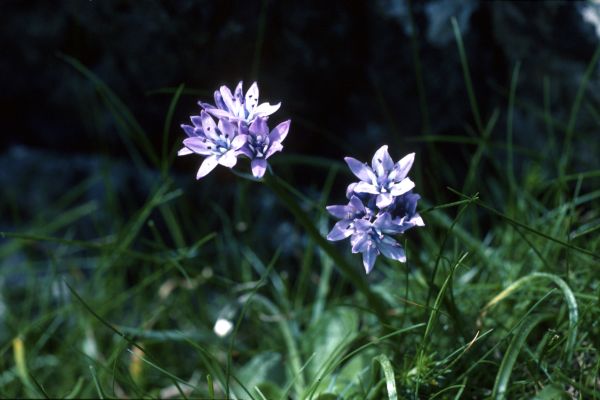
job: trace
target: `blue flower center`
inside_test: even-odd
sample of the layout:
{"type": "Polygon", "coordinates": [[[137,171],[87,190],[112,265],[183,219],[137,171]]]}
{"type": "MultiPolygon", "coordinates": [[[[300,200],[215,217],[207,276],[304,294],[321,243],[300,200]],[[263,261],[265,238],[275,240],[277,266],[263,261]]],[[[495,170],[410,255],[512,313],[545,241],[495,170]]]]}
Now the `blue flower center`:
{"type": "Polygon", "coordinates": [[[258,135],[250,137],[250,141],[248,145],[250,149],[255,155],[257,157],[264,157],[268,150],[270,142],[268,136],[258,135]]]}

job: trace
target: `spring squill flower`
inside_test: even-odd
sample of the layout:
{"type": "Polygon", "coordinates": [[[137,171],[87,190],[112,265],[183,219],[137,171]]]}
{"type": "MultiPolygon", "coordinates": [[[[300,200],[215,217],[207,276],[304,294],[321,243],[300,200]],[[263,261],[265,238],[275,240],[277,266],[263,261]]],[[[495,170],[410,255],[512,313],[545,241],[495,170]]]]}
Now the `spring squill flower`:
{"type": "Polygon", "coordinates": [[[390,234],[396,234],[401,233],[401,229],[393,223],[389,214],[384,212],[372,222],[365,219],[359,219],[354,222],[355,229],[350,238],[353,253],[362,253],[363,261],[363,265],[367,274],[372,270],[376,259],[379,254],[383,254],[385,257],[402,262],[406,262],[406,258],[404,250],[401,246],[390,234]]]}
{"type": "Polygon", "coordinates": [[[417,203],[421,196],[411,191],[394,199],[394,202],[386,209],[392,218],[394,223],[403,229],[402,232],[416,226],[423,226],[425,225],[421,217],[416,211],[417,203]]]}
{"type": "Polygon", "coordinates": [[[351,157],[344,158],[352,171],[361,181],[349,184],[346,194],[350,201],[347,205],[327,206],[328,213],[339,219],[326,238],[332,242],[350,237],[353,253],[362,253],[364,267],[367,274],[372,270],[376,259],[380,254],[388,258],[402,262],[406,261],[405,251],[393,236],[402,234],[409,229],[416,226],[424,226],[424,222],[416,211],[419,195],[411,192],[415,184],[406,176],[414,160],[414,152],[408,155],[395,164],[391,160],[386,146],[382,146],[375,154],[370,167],[351,157]]]}
{"type": "Polygon", "coordinates": [[[246,143],[239,151],[251,160],[251,167],[252,173],[255,178],[262,178],[267,168],[267,159],[275,153],[283,149],[282,141],[284,140],[288,133],[291,121],[289,120],[282,122],[269,132],[269,128],[267,124],[266,118],[258,117],[254,121],[249,128],[246,143]]]}
{"type": "Polygon", "coordinates": [[[192,116],[191,119],[193,126],[187,125],[182,125],[183,129],[189,137],[183,140],[184,147],[178,151],[178,156],[186,155],[194,153],[206,156],[201,165],[197,173],[197,179],[204,177],[219,164],[229,168],[235,166],[237,162],[237,157],[240,153],[240,148],[246,143],[247,135],[239,134],[238,127],[233,123],[225,119],[219,120],[217,124],[207,112],[202,111],[200,116],[192,116]]]}
{"type": "Polygon", "coordinates": [[[244,96],[242,88],[244,82],[240,81],[232,94],[229,88],[224,85],[214,92],[214,97],[215,105],[199,101],[198,103],[205,111],[219,119],[227,119],[231,121],[241,122],[248,126],[258,117],[267,117],[277,111],[282,103],[273,104],[267,103],[258,104],[259,96],[259,90],[256,82],[253,83],[244,96]]]}
{"type": "Polygon", "coordinates": [[[354,222],[358,219],[370,219],[371,210],[364,206],[363,202],[356,196],[352,196],[348,204],[346,205],[332,205],[326,207],[327,211],[333,216],[340,219],[334,226],[326,238],[331,241],[335,241],[344,239],[352,235],[355,230],[354,222]]]}
{"type": "Polygon", "coordinates": [[[403,194],[411,190],[415,185],[407,176],[414,160],[414,153],[409,154],[394,164],[387,150],[388,146],[386,144],[377,150],[372,160],[371,167],[351,157],[346,157],[345,160],[351,170],[361,181],[354,185],[352,190],[357,193],[366,193],[376,195],[376,205],[380,208],[384,208],[390,205],[395,197],[403,194]]]}

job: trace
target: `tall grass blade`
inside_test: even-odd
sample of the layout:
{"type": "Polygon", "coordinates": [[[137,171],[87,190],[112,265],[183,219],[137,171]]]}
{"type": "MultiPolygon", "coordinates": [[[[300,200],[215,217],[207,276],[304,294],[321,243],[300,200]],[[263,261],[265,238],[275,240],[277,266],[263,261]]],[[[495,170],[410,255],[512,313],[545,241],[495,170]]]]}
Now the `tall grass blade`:
{"type": "Polygon", "coordinates": [[[378,364],[383,372],[386,384],[387,394],[388,400],[398,400],[398,397],[396,385],[394,370],[391,363],[389,359],[386,355],[382,354],[374,358],[373,362],[373,366],[374,376],[373,382],[377,382],[376,375],[377,366],[378,364]]]}
{"type": "Polygon", "coordinates": [[[479,109],[472,82],[467,58],[459,26],[455,17],[452,17],[451,22],[455,38],[457,44],[464,77],[468,96],[471,108],[477,129],[481,135],[484,130],[479,109]]]}
{"type": "Polygon", "coordinates": [[[517,358],[527,338],[533,329],[543,321],[552,317],[552,315],[546,314],[545,315],[531,316],[521,323],[519,328],[515,332],[507,350],[504,356],[497,375],[492,393],[492,398],[496,400],[502,400],[506,398],[508,387],[508,383],[517,358]]]}

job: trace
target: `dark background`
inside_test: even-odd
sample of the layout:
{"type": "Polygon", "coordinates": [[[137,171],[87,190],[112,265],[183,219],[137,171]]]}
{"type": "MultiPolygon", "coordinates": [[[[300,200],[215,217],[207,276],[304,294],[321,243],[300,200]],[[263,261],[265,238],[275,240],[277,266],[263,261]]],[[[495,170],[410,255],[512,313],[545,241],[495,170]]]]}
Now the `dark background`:
{"type": "MultiPolygon", "coordinates": [[[[474,147],[462,144],[439,143],[425,151],[422,135],[468,135],[474,125],[450,17],[455,15],[462,33],[477,98],[484,123],[496,108],[501,112],[492,140],[504,141],[508,87],[515,63],[521,61],[514,125],[514,144],[534,149],[542,147],[549,139],[549,127],[542,117],[544,104],[543,79],[548,81],[550,111],[557,124],[552,129],[558,140],[555,154],[547,154],[547,160],[536,158],[548,178],[556,175],[552,168],[560,154],[560,144],[578,86],[599,42],[600,26],[587,20],[600,17],[600,5],[586,2],[416,1],[409,3],[397,0],[301,2],[291,1],[181,1],[68,0],[62,1],[3,1],[0,16],[0,104],[3,132],[0,141],[0,182],[6,195],[21,197],[33,210],[44,205],[45,198],[68,188],[107,159],[119,168],[124,187],[136,178],[129,169],[130,157],[117,132],[114,118],[101,101],[92,83],[60,58],[61,54],[72,56],[100,77],[129,107],[157,149],[161,146],[162,128],[173,88],[184,82],[189,91],[181,99],[174,115],[170,146],[184,138],[178,126],[199,110],[195,102],[201,98],[212,103],[212,91],[224,83],[231,87],[243,79],[247,88],[253,79],[258,79],[262,101],[282,102],[281,110],[270,119],[275,123],[292,117],[292,130],[285,143],[285,153],[330,157],[339,160],[347,154],[365,160],[381,145],[388,142],[393,159],[417,150],[424,166],[433,157],[441,157],[457,175],[444,176],[444,171],[428,171],[429,176],[451,185],[467,164],[474,147]],[[423,79],[420,98],[416,64],[423,79]]],[[[583,107],[576,124],[573,171],[595,167],[599,153],[597,117],[583,107]]],[[[596,69],[591,78],[585,99],[597,107],[600,103],[600,79],[596,69]]],[[[177,159],[172,173],[193,177],[189,160],[177,159]]],[[[322,185],[322,173],[298,175],[297,184],[322,185]]]]}

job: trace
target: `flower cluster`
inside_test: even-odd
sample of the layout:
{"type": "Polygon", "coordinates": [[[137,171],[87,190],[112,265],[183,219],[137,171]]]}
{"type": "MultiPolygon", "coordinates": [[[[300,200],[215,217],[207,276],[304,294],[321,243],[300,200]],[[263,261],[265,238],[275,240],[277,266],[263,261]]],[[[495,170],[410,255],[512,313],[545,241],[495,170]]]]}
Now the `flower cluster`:
{"type": "Polygon", "coordinates": [[[388,146],[384,145],[374,153],[371,166],[350,157],[345,158],[346,163],[359,181],[349,185],[346,193],[349,200],[348,205],[333,205],[327,207],[328,213],[339,219],[326,238],[332,242],[350,237],[353,253],[362,253],[364,267],[367,274],[371,271],[378,255],[382,254],[386,257],[402,262],[406,261],[404,249],[391,235],[401,234],[415,226],[424,226],[424,222],[416,211],[417,202],[421,197],[411,191],[415,185],[407,176],[414,161],[414,153],[409,154],[394,164],[388,152],[388,146]]]}
{"type": "Polygon", "coordinates": [[[276,152],[281,151],[283,147],[282,142],[287,135],[290,125],[290,120],[281,123],[270,131],[267,123],[268,117],[279,109],[280,103],[273,105],[266,103],[258,104],[259,92],[256,82],[252,84],[244,96],[241,81],[232,93],[227,86],[222,86],[214,92],[215,105],[202,102],[198,103],[202,109],[200,115],[191,116],[192,125],[180,125],[189,138],[183,140],[184,147],[178,151],[178,155],[199,154],[205,157],[197,173],[197,179],[204,177],[219,164],[232,169],[236,164],[238,156],[244,156],[250,159],[252,173],[255,178],[262,178],[267,168],[267,159],[276,152]]]}

